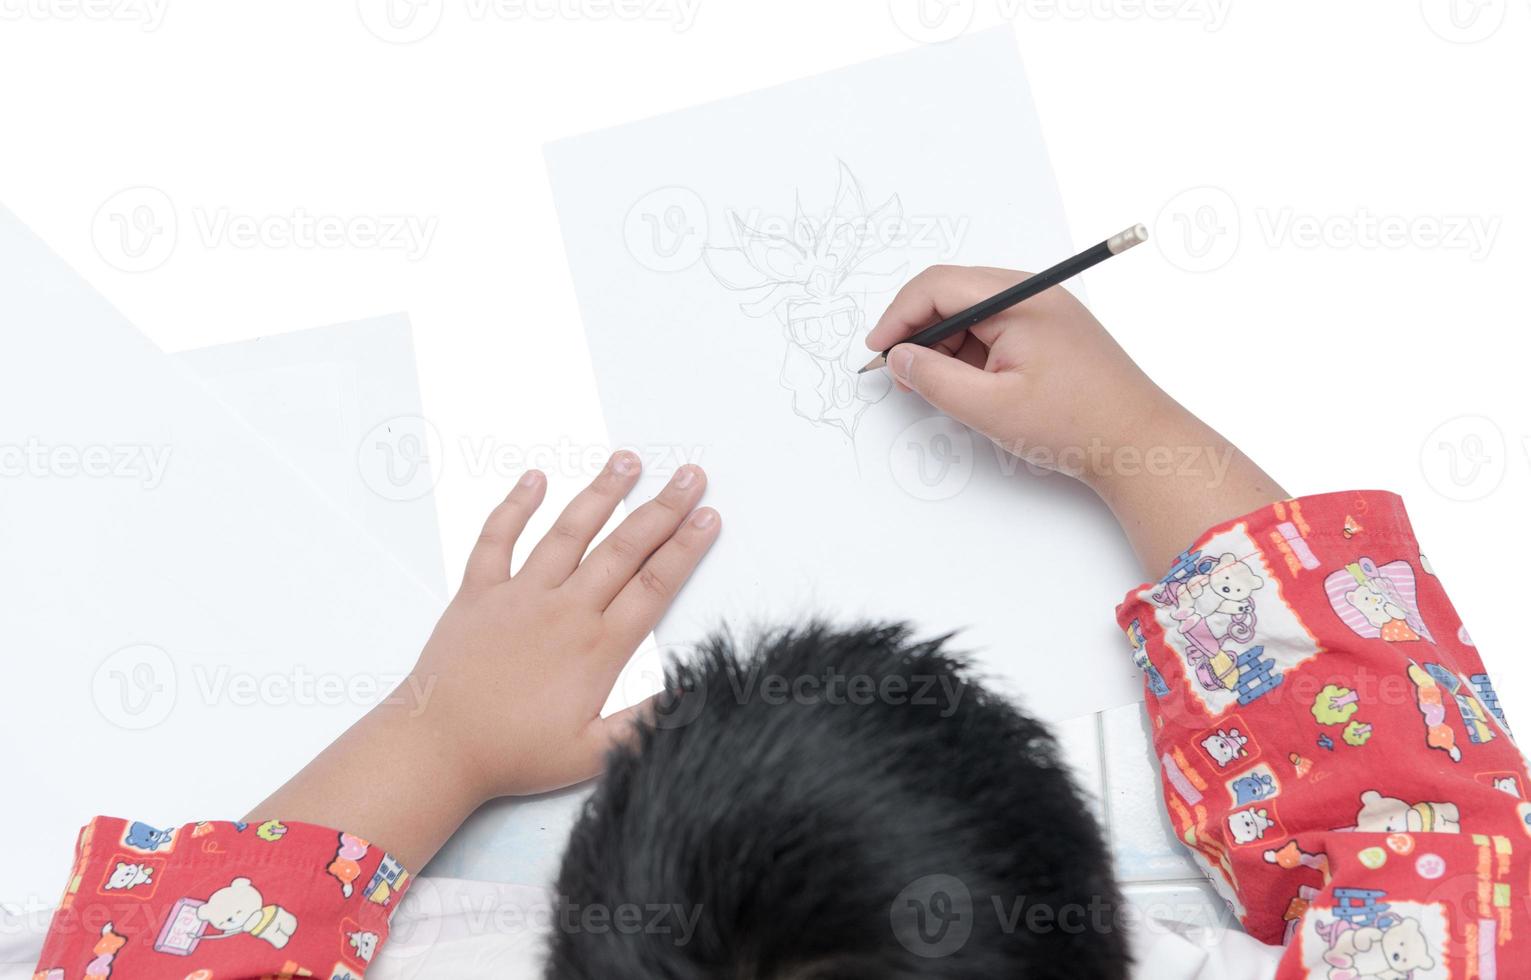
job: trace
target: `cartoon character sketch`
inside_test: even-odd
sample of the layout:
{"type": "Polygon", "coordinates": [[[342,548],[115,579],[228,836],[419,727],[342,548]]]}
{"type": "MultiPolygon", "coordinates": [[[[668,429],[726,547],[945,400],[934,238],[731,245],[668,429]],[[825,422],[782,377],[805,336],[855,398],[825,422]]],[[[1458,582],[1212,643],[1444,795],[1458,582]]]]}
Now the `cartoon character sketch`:
{"type": "Polygon", "coordinates": [[[1325,578],[1325,588],[1333,610],[1355,633],[1366,638],[1379,638],[1388,642],[1435,641],[1418,613],[1415,572],[1406,560],[1398,560],[1379,567],[1372,559],[1364,557],[1325,578]]]}
{"type": "Polygon", "coordinates": [[[1256,621],[1253,593],[1265,586],[1264,579],[1248,564],[1229,552],[1216,559],[1196,554],[1184,556],[1172,574],[1152,596],[1153,601],[1168,608],[1189,648],[1188,661],[1201,685],[1208,690],[1234,690],[1239,680],[1238,652],[1231,647],[1235,643],[1247,643],[1254,638],[1256,621]]]}
{"type": "Polygon", "coordinates": [[[115,932],[112,922],[107,922],[101,929],[100,937],[91,950],[95,956],[85,967],[84,980],[108,980],[113,972],[113,965],[117,955],[127,943],[127,938],[115,932]]]}
{"type": "Polygon", "coordinates": [[[1429,970],[1435,967],[1421,924],[1415,919],[1389,915],[1379,919],[1377,925],[1361,926],[1342,918],[1316,923],[1319,936],[1329,946],[1323,956],[1324,963],[1330,967],[1329,980],[1406,980],[1414,970],[1429,970]]]}
{"type": "Polygon", "coordinates": [[[122,842],[125,846],[138,850],[152,852],[167,844],[171,843],[175,835],[175,830],[161,830],[143,822],[135,821],[130,824],[122,842]]]}
{"type": "Polygon", "coordinates": [[[263,939],[277,949],[284,948],[298,926],[296,915],[279,906],[265,904],[262,894],[254,887],[249,878],[237,877],[229,885],[215,891],[196,911],[197,918],[228,935],[242,933],[263,939]]]}
{"type": "Polygon", "coordinates": [[[710,272],[723,287],[749,294],[739,308],[751,318],[774,317],[783,330],[787,351],[778,380],[792,394],[793,412],[811,423],[835,427],[852,440],[864,412],[892,390],[885,372],[858,373],[869,353],[855,342],[865,328],[864,295],[870,286],[895,284],[907,263],[891,250],[902,231],[904,210],[896,194],[875,208],[868,207],[858,179],[842,162],[834,203],[824,220],[810,220],[798,199],[791,222],[779,230],[751,227],[737,214],[732,214],[733,247],[707,247],[702,255],[710,272]]]}
{"type": "Polygon", "coordinates": [[[1228,816],[1229,829],[1236,844],[1248,844],[1264,838],[1265,831],[1274,825],[1268,816],[1268,811],[1264,809],[1240,810],[1228,816]]]}
{"type": "Polygon", "coordinates": [[[1460,833],[1460,815],[1457,805],[1450,803],[1433,803],[1425,802],[1410,804],[1401,799],[1385,796],[1374,790],[1367,790],[1361,794],[1361,807],[1357,815],[1355,830],[1380,833],[1419,832],[1460,833]]]}
{"type": "Polygon", "coordinates": [[[340,882],[342,895],[348,899],[353,893],[355,882],[361,873],[359,862],[366,855],[370,845],[367,841],[355,835],[341,832],[339,836],[339,845],[335,856],[326,869],[329,874],[340,882]]]}
{"type": "Polygon", "coordinates": [[[359,958],[364,962],[370,962],[376,950],[380,938],[377,933],[369,931],[355,931],[348,933],[348,943],[359,958]]]}
{"type": "Polygon", "coordinates": [[[1277,792],[1273,775],[1268,772],[1256,769],[1229,782],[1228,786],[1232,799],[1232,806],[1244,806],[1271,797],[1277,792]]]}
{"type": "Polygon", "coordinates": [[[103,886],[103,890],[127,890],[141,885],[150,883],[154,869],[150,865],[139,863],[117,862],[108,879],[103,886]]]}
{"type": "Polygon", "coordinates": [[[1406,673],[1415,687],[1416,705],[1424,720],[1427,729],[1426,746],[1445,752],[1453,762],[1461,762],[1461,752],[1455,742],[1455,732],[1446,722],[1446,711],[1443,691],[1433,676],[1418,664],[1411,660],[1406,673]]]}
{"type": "Polygon", "coordinates": [[[1201,741],[1202,746],[1221,768],[1225,768],[1234,761],[1245,754],[1245,749],[1248,739],[1236,727],[1225,731],[1221,729],[1201,741]]]}

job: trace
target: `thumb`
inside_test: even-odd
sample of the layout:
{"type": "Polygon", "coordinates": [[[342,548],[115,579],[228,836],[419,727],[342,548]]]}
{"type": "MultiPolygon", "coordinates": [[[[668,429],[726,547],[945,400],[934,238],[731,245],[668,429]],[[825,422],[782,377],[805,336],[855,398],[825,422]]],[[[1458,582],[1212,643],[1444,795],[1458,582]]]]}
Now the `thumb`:
{"type": "Polygon", "coordinates": [[[949,416],[994,439],[1001,437],[995,426],[1002,414],[1001,403],[1005,378],[969,364],[959,358],[916,345],[904,344],[894,348],[888,355],[888,365],[895,378],[949,416]]]}

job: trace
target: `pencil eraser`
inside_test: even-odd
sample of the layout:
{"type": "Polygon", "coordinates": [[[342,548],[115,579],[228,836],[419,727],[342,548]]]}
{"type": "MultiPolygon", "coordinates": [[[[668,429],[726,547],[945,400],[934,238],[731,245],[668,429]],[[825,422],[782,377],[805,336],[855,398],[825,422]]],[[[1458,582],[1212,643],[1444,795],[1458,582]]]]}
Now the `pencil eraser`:
{"type": "Polygon", "coordinates": [[[1148,238],[1146,226],[1139,223],[1107,240],[1108,250],[1113,254],[1118,254],[1138,244],[1145,242],[1148,238]]]}

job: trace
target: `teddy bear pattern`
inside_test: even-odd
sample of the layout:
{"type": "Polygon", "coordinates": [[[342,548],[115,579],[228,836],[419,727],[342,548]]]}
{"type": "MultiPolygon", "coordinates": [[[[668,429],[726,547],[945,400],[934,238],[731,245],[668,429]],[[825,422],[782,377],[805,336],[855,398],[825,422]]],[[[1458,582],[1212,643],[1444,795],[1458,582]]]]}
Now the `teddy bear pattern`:
{"type": "Polygon", "coordinates": [[[1410,804],[1401,799],[1385,796],[1374,790],[1366,790],[1361,797],[1361,807],[1357,815],[1355,830],[1384,833],[1407,832],[1425,832],[1460,833],[1460,814],[1456,804],[1425,802],[1410,804]]]}
{"type": "Polygon", "coordinates": [[[266,905],[260,891],[253,886],[249,878],[237,877],[229,885],[215,891],[204,904],[197,908],[197,918],[226,933],[242,932],[263,939],[277,949],[284,948],[298,926],[297,916],[277,905],[266,905]]]}
{"type": "Polygon", "coordinates": [[[1239,844],[1247,844],[1263,838],[1265,832],[1272,824],[1265,809],[1253,809],[1235,812],[1228,817],[1229,827],[1235,842],[1239,844]]]}
{"type": "Polygon", "coordinates": [[[1407,625],[1407,612],[1400,606],[1369,585],[1363,584],[1344,594],[1345,601],[1362,615],[1374,627],[1381,631],[1384,639],[1391,641],[1416,640],[1420,637],[1407,625]]]}
{"type": "Polygon", "coordinates": [[[1251,773],[1234,780],[1229,786],[1233,793],[1234,806],[1243,806],[1271,796],[1274,792],[1274,782],[1272,777],[1264,773],[1251,773]]]}
{"type": "Polygon", "coordinates": [[[1251,566],[1229,553],[1221,556],[1215,566],[1205,574],[1191,579],[1177,595],[1174,617],[1182,622],[1181,631],[1186,632],[1199,624],[1205,624],[1212,636],[1220,638],[1230,634],[1235,616],[1247,616],[1252,610],[1251,594],[1263,587],[1264,581],[1251,566]]]}
{"type": "Polygon", "coordinates": [[[1248,739],[1236,728],[1225,730],[1221,729],[1201,741],[1202,746],[1217,763],[1220,768],[1225,768],[1242,755],[1248,739]]]}
{"type": "Polygon", "coordinates": [[[1329,967],[1328,980],[1406,980],[1414,970],[1431,970],[1435,965],[1419,921],[1404,917],[1383,927],[1357,927],[1342,920],[1319,926],[1320,936],[1330,944],[1323,957],[1325,964],[1329,967]]]}
{"type": "Polygon", "coordinates": [[[105,885],[105,890],[123,890],[130,889],[142,884],[151,883],[154,868],[147,865],[138,863],[118,862],[105,885]]]}

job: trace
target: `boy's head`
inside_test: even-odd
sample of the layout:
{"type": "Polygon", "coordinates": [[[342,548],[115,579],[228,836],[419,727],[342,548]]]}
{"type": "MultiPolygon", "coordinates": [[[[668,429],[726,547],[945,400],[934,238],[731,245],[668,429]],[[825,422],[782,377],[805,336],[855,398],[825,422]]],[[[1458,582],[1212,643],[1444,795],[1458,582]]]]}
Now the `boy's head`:
{"type": "Polygon", "coordinates": [[[1126,944],[1115,918],[1118,900],[1102,838],[1060,763],[1048,731],[976,683],[964,663],[934,642],[917,642],[899,625],[840,630],[814,626],[765,636],[743,653],[725,636],[709,641],[695,662],[675,667],[659,714],[630,747],[618,750],[571,837],[561,872],[549,972],[559,978],[666,977],[752,980],[863,977],[1122,977],[1127,973],[1126,944]]]}

